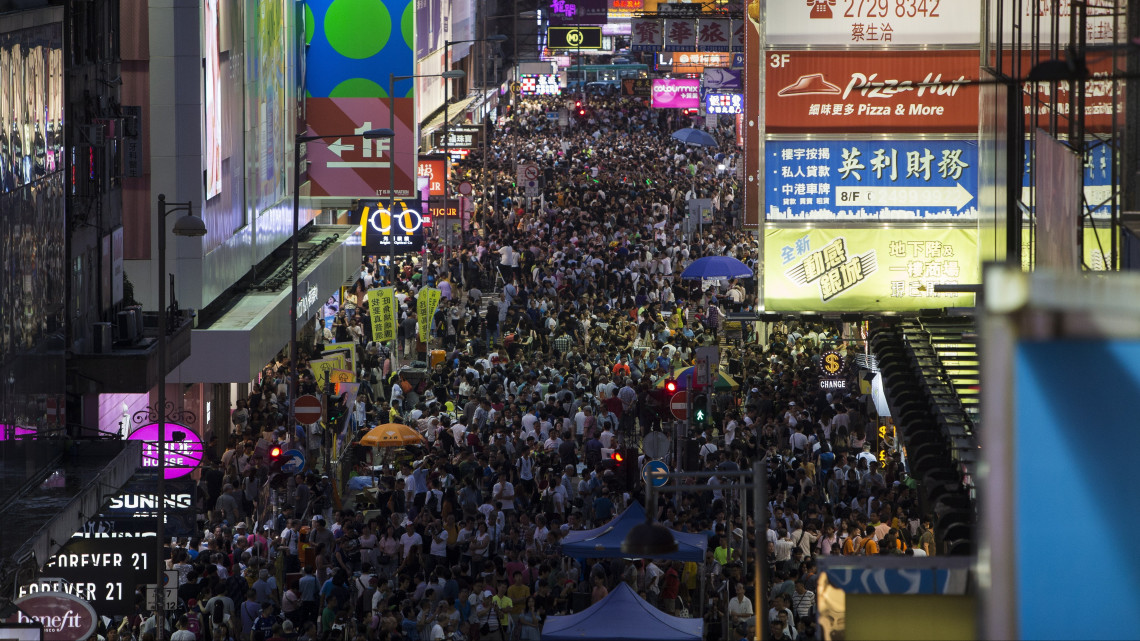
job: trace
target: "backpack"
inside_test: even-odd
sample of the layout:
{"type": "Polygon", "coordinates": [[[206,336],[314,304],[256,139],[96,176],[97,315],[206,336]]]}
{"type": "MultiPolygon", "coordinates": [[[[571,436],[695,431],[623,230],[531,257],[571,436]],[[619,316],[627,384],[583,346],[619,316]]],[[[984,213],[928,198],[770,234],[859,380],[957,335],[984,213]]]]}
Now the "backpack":
{"type": "Polygon", "coordinates": [[[236,573],[230,575],[225,585],[226,595],[236,604],[244,601],[246,593],[249,589],[249,585],[243,577],[236,573]]]}
{"type": "MultiPolygon", "coordinates": [[[[200,639],[202,627],[201,622],[201,618],[198,611],[193,609],[186,612],[187,622],[187,630],[193,633],[195,637],[200,639]]],[[[221,606],[220,602],[216,605],[221,606]]]]}

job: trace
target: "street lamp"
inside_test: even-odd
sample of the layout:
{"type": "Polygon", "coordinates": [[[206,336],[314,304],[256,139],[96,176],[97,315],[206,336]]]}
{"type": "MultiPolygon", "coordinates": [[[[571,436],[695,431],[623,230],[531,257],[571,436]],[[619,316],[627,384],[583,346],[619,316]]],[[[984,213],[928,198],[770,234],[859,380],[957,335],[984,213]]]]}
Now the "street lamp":
{"type": "MultiPolygon", "coordinates": [[[[289,438],[291,442],[295,437],[296,420],[295,415],[295,402],[299,389],[298,366],[297,327],[298,270],[299,197],[300,175],[300,149],[302,144],[312,141],[334,138],[352,138],[361,137],[367,140],[386,138],[390,140],[394,137],[393,129],[372,129],[361,133],[355,133],[339,135],[309,135],[297,134],[294,143],[293,208],[293,226],[291,240],[291,271],[290,326],[290,367],[289,406],[289,438]]],[[[391,160],[391,149],[389,155],[389,172],[394,171],[394,164],[391,160]]]]}
{"type": "Polygon", "coordinates": [[[157,504],[156,546],[155,631],[157,641],[162,641],[165,633],[164,624],[164,552],[165,488],[166,370],[168,340],[166,310],[166,218],[169,213],[185,211],[187,215],[179,219],[173,227],[174,234],[183,237],[203,237],[207,232],[203,219],[193,216],[192,201],[170,204],[174,206],[168,209],[165,195],[161,193],[158,197],[158,237],[157,241],[158,301],[158,415],[159,425],[157,451],[158,458],[156,492],[157,504]]]}
{"type": "MultiPolygon", "coordinates": [[[[450,118],[449,108],[450,104],[450,81],[445,86],[445,117],[443,125],[444,136],[445,170],[443,181],[444,200],[445,208],[448,197],[448,185],[450,158],[449,132],[450,118]]],[[[491,42],[504,42],[508,37],[500,33],[486,38],[456,41],[445,40],[444,64],[449,67],[450,61],[449,49],[451,45],[456,44],[491,42]]],[[[449,243],[445,239],[445,266],[450,255],[449,243]]],[[[460,229],[461,239],[463,233],[462,216],[460,213],[460,229]]]]}
{"type": "MultiPolygon", "coordinates": [[[[679,479],[738,478],[751,478],[751,483],[732,485],[733,489],[753,489],[753,504],[756,544],[753,560],[754,599],[756,620],[754,641],[760,641],[764,638],[763,625],[766,619],[768,609],[766,605],[766,553],[760,547],[766,540],[765,514],[764,510],[767,503],[767,478],[766,461],[754,460],[751,470],[738,471],[682,472],[655,474],[646,481],[646,522],[631,528],[622,544],[622,552],[634,556],[648,558],[659,558],[677,550],[677,545],[670,530],[654,521],[654,514],[656,510],[655,493],[680,493],[712,489],[707,485],[702,488],[681,486],[654,488],[652,478],[679,479]]],[[[742,517],[742,525],[746,525],[746,513],[742,517]]]]}
{"type": "MultiPolygon", "coordinates": [[[[447,80],[464,78],[467,74],[462,70],[448,70],[438,74],[428,74],[397,76],[390,73],[388,92],[390,99],[394,101],[394,86],[396,81],[420,78],[440,78],[447,80]]],[[[394,208],[395,201],[394,190],[394,173],[390,171],[390,191],[388,208],[390,221],[394,208]]],[[[394,269],[394,247],[393,238],[389,238],[389,270],[394,269]]],[[[446,187],[447,160],[445,157],[444,194],[444,211],[446,215],[447,200],[446,187]]],[[[394,133],[394,108],[390,107],[389,112],[389,127],[394,133]]],[[[396,342],[393,338],[392,354],[396,354],[396,342]]],[[[394,287],[394,280],[390,274],[389,280],[394,287]]],[[[393,138],[393,150],[395,147],[395,139],[393,138]]],[[[426,265],[426,253],[425,255],[425,267],[426,265]]],[[[424,276],[426,281],[426,269],[424,276]]]]}

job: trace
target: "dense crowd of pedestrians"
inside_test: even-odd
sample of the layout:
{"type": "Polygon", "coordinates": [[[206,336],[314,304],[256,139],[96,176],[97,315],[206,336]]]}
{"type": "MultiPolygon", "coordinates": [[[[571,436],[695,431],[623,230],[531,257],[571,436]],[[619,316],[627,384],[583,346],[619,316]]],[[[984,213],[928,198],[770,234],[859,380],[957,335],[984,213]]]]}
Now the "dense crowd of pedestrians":
{"type": "MultiPolygon", "coordinates": [[[[472,227],[447,250],[433,240],[425,257],[403,257],[393,266],[366,258],[358,281],[316,343],[341,342],[358,350],[362,385],[339,424],[322,435],[286,429],[288,362],[271,364],[233,414],[232,447],[201,474],[200,497],[206,524],[203,536],[175,542],[169,564],[179,572],[180,608],[170,620],[175,641],[383,640],[538,640],[546,616],[580,611],[625,581],[654,606],[672,615],[704,617],[708,639],[740,639],[757,625],[750,552],[760,550],[771,572],[762,624],[778,639],[815,639],[817,556],[936,553],[929,521],[919,510],[913,486],[880,437],[873,409],[856,385],[850,394],[821,392],[817,380],[820,353],[832,349],[852,358],[862,348],[829,325],[733,325],[726,314],[756,310],[755,281],[690,281],[679,277],[686,264],[703,255],[733,256],[756,268],[756,242],[737,226],[740,198],[731,125],[713,129],[719,148],[686,147],[668,136],[679,123],[637,99],[592,97],[567,129],[549,123],[544,112],[560,107],[557,99],[525,100],[493,134],[485,159],[476,152],[456,172],[479,185],[485,160],[490,196],[480,203],[472,227]],[[660,429],[674,439],[659,387],[706,345],[718,345],[729,382],[714,389],[713,421],[684,435],[674,469],[722,471],[748,469],[757,458],[767,461],[769,492],[765,538],[756,540],[756,517],[728,478],[691,484],[691,492],[661,495],[651,510],[672,530],[704,533],[709,541],[705,563],[567,557],[559,545],[569,532],[603,525],[645,493],[609,455],[640,446],[645,433],[660,429]],[[370,426],[401,421],[423,434],[425,445],[391,450],[349,447],[352,477],[343,485],[326,470],[290,477],[272,476],[263,455],[269,445],[299,440],[314,452],[329,445],[332,430],[356,441],[370,426]],[[398,352],[371,342],[365,291],[390,284],[396,288],[400,306],[398,352]],[[431,322],[431,344],[418,341],[416,294],[425,286],[439,287],[443,299],[431,322]],[[534,162],[546,171],[542,197],[526,198],[514,180],[514,162],[534,162]],[[689,199],[712,199],[713,220],[687,223],[689,199]]],[[[135,616],[104,636],[123,640],[154,634],[155,620],[135,616]]],[[[304,359],[303,392],[319,388],[304,359]]]]}

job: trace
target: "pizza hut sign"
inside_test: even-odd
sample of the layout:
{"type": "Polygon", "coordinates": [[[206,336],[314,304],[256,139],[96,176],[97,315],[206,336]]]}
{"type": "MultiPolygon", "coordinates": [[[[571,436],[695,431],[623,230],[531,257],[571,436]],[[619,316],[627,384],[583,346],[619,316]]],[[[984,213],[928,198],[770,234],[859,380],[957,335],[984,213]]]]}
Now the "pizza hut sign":
{"type": "Polygon", "coordinates": [[[8,622],[25,624],[38,622],[43,628],[45,641],[79,641],[87,638],[95,631],[98,619],[95,612],[88,602],[63,592],[40,592],[30,594],[14,601],[19,610],[8,622]]]}

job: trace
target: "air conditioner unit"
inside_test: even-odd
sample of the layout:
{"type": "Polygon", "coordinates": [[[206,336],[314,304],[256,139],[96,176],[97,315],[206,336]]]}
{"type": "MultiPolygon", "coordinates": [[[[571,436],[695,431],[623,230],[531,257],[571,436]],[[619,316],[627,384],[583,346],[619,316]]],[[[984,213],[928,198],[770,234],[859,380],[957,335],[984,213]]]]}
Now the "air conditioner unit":
{"type": "Polygon", "coordinates": [[[113,331],[112,324],[108,322],[97,322],[93,324],[93,339],[92,343],[93,347],[92,352],[96,354],[109,354],[112,352],[113,336],[113,331]]]}

